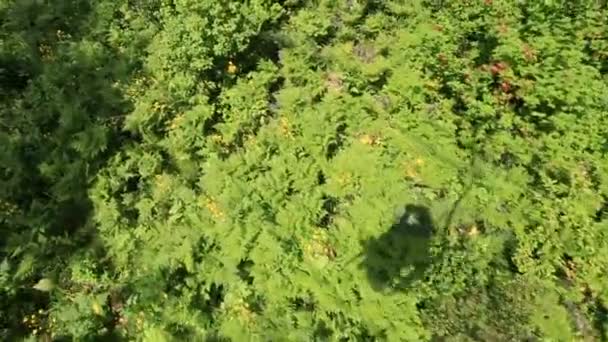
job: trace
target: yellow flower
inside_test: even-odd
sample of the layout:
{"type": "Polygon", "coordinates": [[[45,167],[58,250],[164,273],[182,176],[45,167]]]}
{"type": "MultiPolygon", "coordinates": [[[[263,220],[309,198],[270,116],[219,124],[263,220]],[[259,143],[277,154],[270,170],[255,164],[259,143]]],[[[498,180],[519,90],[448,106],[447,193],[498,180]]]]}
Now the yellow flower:
{"type": "Polygon", "coordinates": [[[318,231],[315,231],[311,239],[304,242],[303,248],[306,256],[312,259],[318,259],[333,260],[336,256],[336,251],[327,237],[322,233],[318,231]]]}
{"type": "Polygon", "coordinates": [[[227,68],[227,72],[230,74],[234,74],[238,72],[238,67],[231,61],[229,61],[228,64],[227,68]]]}
{"type": "Polygon", "coordinates": [[[221,143],[223,142],[223,138],[222,135],[216,134],[214,134],[210,136],[211,141],[215,142],[216,143],[221,143]]]}
{"type": "Polygon", "coordinates": [[[215,219],[219,219],[224,217],[224,214],[217,203],[217,202],[210,198],[207,198],[203,203],[207,210],[209,210],[215,219]]]}
{"type": "Polygon", "coordinates": [[[421,158],[416,158],[413,162],[409,161],[406,161],[403,163],[405,168],[405,176],[410,179],[416,181],[420,181],[421,179],[420,178],[421,168],[425,163],[425,161],[421,158]]]}
{"type": "Polygon", "coordinates": [[[141,330],[143,327],[144,322],[143,319],[139,318],[136,319],[136,324],[138,329],[141,330]]]}
{"type": "Polygon", "coordinates": [[[337,182],[341,185],[349,184],[352,178],[352,174],[348,172],[347,173],[343,173],[339,174],[337,178],[337,182]]]}
{"type": "Polygon", "coordinates": [[[155,112],[163,112],[166,108],[167,106],[164,104],[157,101],[155,101],[154,103],[153,101],[152,107],[155,112]]]}
{"type": "Polygon", "coordinates": [[[290,136],[291,134],[290,129],[290,125],[288,119],[284,117],[283,116],[280,120],[279,125],[280,123],[280,131],[283,136],[290,136]]]}
{"type": "Polygon", "coordinates": [[[48,61],[53,60],[54,56],[52,49],[49,45],[43,43],[39,45],[38,49],[43,60],[48,61]]]}
{"type": "Polygon", "coordinates": [[[407,168],[406,166],[406,171],[405,173],[407,177],[412,179],[417,180],[418,178],[418,174],[414,168],[408,166],[407,168]]]}
{"type": "Polygon", "coordinates": [[[169,128],[172,130],[174,130],[178,127],[179,127],[182,122],[184,121],[184,117],[183,114],[179,114],[181,115],[177,115],[173,120],[171,120],[169,128]]]}
{"type": "Polygon", "coordinates": [[[97,315],[101,315],[102,311],[102,309],[100,305],[96,302],[95,301],[92,305],[92,309],[95,314],[97,315]]]}
{"type": "Polygon", "coordinates": [[[359,139],[360,142],[366,145],[371,145],[375,144],[376,140],[375,138],[367,134],[363,134],[359,139]]]}

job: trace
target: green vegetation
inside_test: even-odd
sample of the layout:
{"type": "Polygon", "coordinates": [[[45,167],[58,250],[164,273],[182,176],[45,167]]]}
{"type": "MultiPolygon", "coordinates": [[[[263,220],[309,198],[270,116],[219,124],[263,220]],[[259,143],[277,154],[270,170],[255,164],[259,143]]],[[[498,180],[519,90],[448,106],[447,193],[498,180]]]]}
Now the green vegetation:
{"type": "Polygon", "coordinates": [[[111,0],[0,0],[0,340],[286,341],[608,341],[608,90],[608,5],[602,0],[283,0],[111,0]]]}

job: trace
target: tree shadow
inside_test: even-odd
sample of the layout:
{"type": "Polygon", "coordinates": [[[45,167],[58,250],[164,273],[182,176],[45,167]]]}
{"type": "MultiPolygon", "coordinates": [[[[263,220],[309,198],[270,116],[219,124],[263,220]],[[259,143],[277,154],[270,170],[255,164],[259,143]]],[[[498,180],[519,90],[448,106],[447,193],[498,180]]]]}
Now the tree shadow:
{"type": "Polygon", "coordinates": [[[429,209],[425,206],[409,204],[404,207],[404,212],[396,223],[391,226],[389,230],[377,238],[369,240],[365,243],[364,256],[362,267],[366,270],[368,279],[373,288],[378,291],[389,290],[401,290],[410,287],[412,283],[423,277],[425,271],[431,263],[430,244],[435,228],[429,209]]]}
{"type": "Polygon", "coordinates": [[[129,62],[110,47],[91,39],[97,38],[91,23],[95,18],[94,5],[84,0],[47,2],[29,1],[16,1],[0,9],[0,38],[7,44],[0,48],[0,169],[0,203],[11,209],[0,213],[0,259],[2,283],[0,290],[0,340],[19,340],[31,332],[21,321],[25,314],[48,310],[52,299],[49,293],[36,290],[32,286],[43,277],[57,281],[70,263],[90,255],[104,256],[105,252],[102,244],[98,241],[96,228],[91,219],[93,206],[88,196],[88,189],[95,174],[116,151],[123,139],[118,118],[129,105],[115,85],[115,81],[128,76],[129,62]]]}

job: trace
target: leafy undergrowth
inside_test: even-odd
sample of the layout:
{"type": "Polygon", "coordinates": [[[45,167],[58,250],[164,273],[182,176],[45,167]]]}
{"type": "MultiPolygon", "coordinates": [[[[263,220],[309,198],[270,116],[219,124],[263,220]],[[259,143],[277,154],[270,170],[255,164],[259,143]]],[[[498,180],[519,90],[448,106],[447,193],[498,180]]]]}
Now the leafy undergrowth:
{"type": "Polygon", "coordinates": [[[74,0],[57,5],[34,0],[0,0],[0,176],[0,232],[0,338],[5,339],[79,340],[334,341],[541,341],[606,340],[608,289],[608,204],[608,7],[600,1],[431,0],[267,1],[118,0],[101,2],[74,0]]]}

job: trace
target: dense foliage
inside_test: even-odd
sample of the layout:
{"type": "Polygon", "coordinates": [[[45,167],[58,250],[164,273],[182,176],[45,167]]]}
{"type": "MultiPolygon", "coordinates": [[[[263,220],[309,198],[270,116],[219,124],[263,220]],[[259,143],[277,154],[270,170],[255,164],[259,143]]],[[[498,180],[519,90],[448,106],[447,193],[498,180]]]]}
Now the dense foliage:
{"type": "Polygon", "coordinates": [[[602,0],[314,0],[133,0],[89,1],[0,0],[0,339],[4,340],[281,341],[606,341],[608,337],[608,149],[608,5],[602,0]]]}

